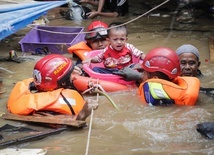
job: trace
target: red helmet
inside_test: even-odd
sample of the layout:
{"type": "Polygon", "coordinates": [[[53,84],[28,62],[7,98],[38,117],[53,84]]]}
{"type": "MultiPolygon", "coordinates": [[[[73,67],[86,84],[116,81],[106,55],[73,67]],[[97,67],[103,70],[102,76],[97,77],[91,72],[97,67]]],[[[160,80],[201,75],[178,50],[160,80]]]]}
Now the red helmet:
{"type": "Polygon", "coordinates": [[[161,48],[156,48],[150,51],[146,56],[143,61],[142,66],[143,69],[148,72],[154,72],[158,71],[163,73],[167,75],[170,79],[175,78],[180,75],[180,65],[179,58],[175,52],[171,49],[164,47],[159,47],[161,48]]]}
{"type": "Polygon", "coordinates": [[[97,31],[95,32],[87,33],[85,37],[86,40],[96,39],[105,38],[107,37],[107,31],[108,25],[105,23],[98,20],[96,21],[94,21],[88,26],[87,31],[97,31]]]}
{"type": "Polygon", "coordinates": [[[52,90],[62,87],[66,88],[65,87],[65,83],[69,81],[70,84],[70,75],[73,70],[73,64],[71,60],[70,59],[58,54],[51,54],[46,56],[41,59],[35,64],[33,74],[34,82],[38,91],[48,91],[52,90]]]}

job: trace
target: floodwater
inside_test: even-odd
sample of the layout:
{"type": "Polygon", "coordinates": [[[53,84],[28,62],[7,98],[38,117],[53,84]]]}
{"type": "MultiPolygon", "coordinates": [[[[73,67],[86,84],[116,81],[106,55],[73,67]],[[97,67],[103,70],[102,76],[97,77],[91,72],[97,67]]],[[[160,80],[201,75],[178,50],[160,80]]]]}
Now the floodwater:
{"type": "MultiPolygon", "coordinates": [[[[128,91],[122,91],[108,94],[113,99],[120,109],[120,111],[114,109],[107,99],[103,96],[99,96],[100,107],[94,113],[92,118],[87,118],[88,127],[77,131],[66,131],[60,134],[50,136],[42,140],[27,143],[16,146],[18,148],[42,148],[47,149],[47,155],[54,155],[63,154],[68,155],[72,154],[77,155],[81,155],[85,154],[88,148],[88,154],[92,155],[125,155],[150,155],[181,154],[198,154],[203,155],[214,154],[214,144],[212,140],[207,139],[199,134],[196,130],[196,125],[199,123],[214,120],[214,107],[213,98],[201,93],[196,106],[184,106],[152,107],[142,104],[137,94],[137,89],[132,88],[128,91]],[[93,120],[90,139],[88,139],[89,129],[89,124],[93,120]]],[[[161,46],[166,46],[175,50],[178,46],[188,43],[196,46],[200,50],[201,64],[200,68],[205,76],[200,79],[202,87],[207,87],[214,88],[214,63],[210,61],[209,41],[209,37],[213,35],[213,20],[202,19],[196,20],[194,24],[179,24],[175,22],[172,14],[167,13],[171,17],[158,17],[146,16],[132,22],[127,25],[129,32],[129,38],[128,42],[133,44],[138,48],[142,50],[146,53],[153,48],[161,46]]],[[[0,62],[0,66],[8,70],[0,70],[0,77],[3,81],[6,93],[1,96],[0,103],[0,113],[6,112],[6,104],[11,90],[16,82],[32,76],[32,70],[35,63],[40,57],[33,57],[36,59],[27,59],[24,63],[8,62],[0,62]]],[[[47,25],[64,26],[87,26],[92,20],[75,21],[59,18],[58,12],[59,8],[56,8],[48,13],[48,17],[50,21],[47,25]]],[[[13,49],[17,50],[19,56],[23,54],[18,49],[18,41],[31,29],[26,27],[15,35],[9,38],[7,42],[1,42],[1,48],[0,55],[3,57],[8,56],[8,52],[13,49]]],[[[125,17],[107,19],[97,18],[109,23],[115,21],[122,21],[126,22],[137,17],[137,16],[130,15],[125,17]]],[[[7,123],[18,125],[22,123],[1,120],[0,125],[7,123]]],[[[96,96],[88,95],[84,97],[90,97],[96,99],[96,96]]],[[[72,57],[72,55],[66,54],[67,56],[72,57]]]]}

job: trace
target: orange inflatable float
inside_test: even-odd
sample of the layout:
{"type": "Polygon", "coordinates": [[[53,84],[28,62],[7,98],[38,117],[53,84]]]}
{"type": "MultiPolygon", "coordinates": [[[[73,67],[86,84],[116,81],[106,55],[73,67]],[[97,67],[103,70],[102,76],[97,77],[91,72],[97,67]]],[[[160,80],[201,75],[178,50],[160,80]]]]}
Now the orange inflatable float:
{"type": "MultiPolygon", "coordinates": [[[[100,86],[107,92],[113,92],[117,91],[126,90],[131,87],[135,86],[135,82],[133,81],[126,81],[120,76],[115,75],[111,74],[103,74],[92,71],[91,67],[98,66],[103,66],[103,64],[101,63],[90,63],[90,67],[89,64],[83,64],[83,68],[84,70],[90,77],[81,76],[77,75],[73,76],[73,84],[76,89],[81,92],[83,92],[89,89],[93,86],[100,86]]],[[[76,54],[83,60],[90,57],[94,56],[101,52],[101,50],[95,50],[88,52],[81,50],[74,50],[74,48],[73,46],[68,49],[70,53],[72,51],[76,54]]],[[[84,49],[84,45],[82,41],[81,43],[78,44],[75,49],[80,49],[80,45],[83,45],[82,49],[84,49]]],[[[140,61],[138,59],[134,59],[134,62],[140,61]]]]}
{"type": "Polygon", "coordinates": [[[127,85],[122,84],[109,81],[96,79],[94,78],[87,77],[76,75],[72,75],[72,81],[74,86],[78,91],[83,92],[93,87],[94,85],[94,87],[98,86],[97,87],[101,86],[101,88],[102,88],[107,92],[113,92],[117,91],[126,90],[130,87],[127,85]]]}

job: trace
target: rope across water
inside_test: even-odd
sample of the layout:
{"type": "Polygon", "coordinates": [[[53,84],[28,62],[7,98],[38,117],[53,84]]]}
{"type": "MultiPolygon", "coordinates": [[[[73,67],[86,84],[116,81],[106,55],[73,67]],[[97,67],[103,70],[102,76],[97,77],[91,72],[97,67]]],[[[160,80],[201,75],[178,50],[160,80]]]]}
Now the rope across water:
{"type": "MultiPolygon", "coordinates": [[[[158,8],[163,5],[170,1],[171,0],[167,0],[165,1],[151,9],[143,14],[142,14],[135,18],[124,23],[120,25],[109,28],[106,29],[109,29],[117,27],[124,25],[126,25],[133,22],[146,15],[158,8]]],[[[85,34],[95,32],[97,31],[84,32],[72,33],[58,32],[46,30],[41,29],[34,27],[30,25],[26,26],[32,29],[35,29],[39,31],[50,32],[48,33],[63,34],[69,34],[67,35],[76,34],[85,34]]]]}

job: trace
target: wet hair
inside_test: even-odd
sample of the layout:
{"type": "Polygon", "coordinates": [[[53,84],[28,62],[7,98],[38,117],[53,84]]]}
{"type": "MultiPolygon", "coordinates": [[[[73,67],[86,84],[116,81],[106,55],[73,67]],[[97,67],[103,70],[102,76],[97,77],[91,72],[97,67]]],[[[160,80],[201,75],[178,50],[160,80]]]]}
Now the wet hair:
{"type": "Polygon", "coordinates": [[[120,22],[114,22],[110,24],[107,31],[109,37],[109,35],[112,29],[119,30],[124,30],[126,33],[126,37],[128,35],[128,31],[127,30],[126,25],[121,25],[124,23],[120,22]],[[111,29],[111,27],[112,27],[112,28],[111,29]]]}
{"type": "Polygon", "coordinates": [[[172,81],[172,79],[171,79],[165,74],[161,72],[157,71],[155,72],[148,72],[149,79],[150,78],[151,78],[155,76],[156,76],[160,79],[163,79],[168,81],[172,81]]]}

